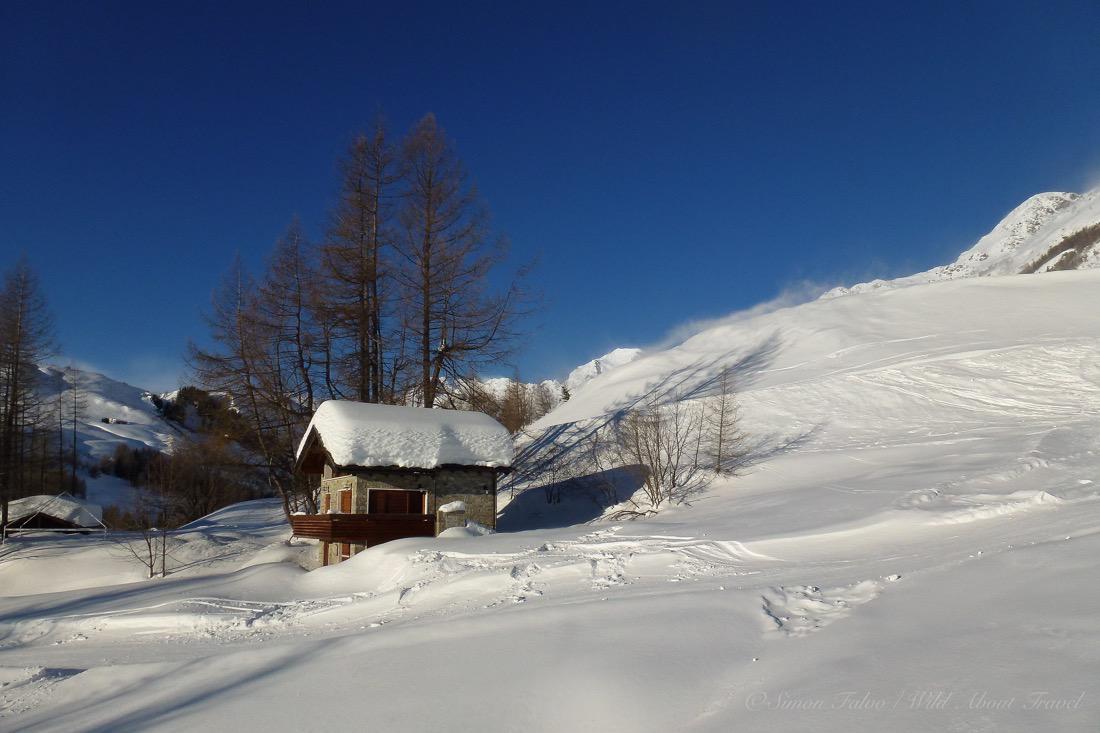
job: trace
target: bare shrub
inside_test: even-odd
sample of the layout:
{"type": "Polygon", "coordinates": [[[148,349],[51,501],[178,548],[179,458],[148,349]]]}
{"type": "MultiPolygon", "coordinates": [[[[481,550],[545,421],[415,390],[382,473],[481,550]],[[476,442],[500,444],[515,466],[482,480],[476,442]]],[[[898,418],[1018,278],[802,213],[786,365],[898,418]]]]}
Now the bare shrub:
{"type": "MultiPolygon", "coordinates": [[[[716,393],[710,397],[688,401],[675,399],[665,402],[652,395],[594,434],[591,456],[595,469],[605,475],[616,476],[614,469],[637,467],[642,475],[642,500],[630,499],[633,507],[616,513],[613,518],[629,518],[645,516],[656,512],[663,506],[685,503],[704,492],[718,476],[735,474],[745,455],[746,436],[739,427],[739,412],[732,375],[725,369],[716,380],[716,393]]],[[[615,496],[616,486],[606,486],[609,496],[615,496]]]]}
{"type": "Polygon", "coordinates": [[[141,565],[150,579],[156,577],[158,564],[160,568],[160,577],[167,577],[168,547],[169,541],[167,529],[156,527],[157,521],[165,519],[163,507],[157,499],[142,492],[139,496],[132,512],[126,512],[124,516],[130,524],[130,531],[123,534],[110,536],[121,557],[141,565]]]}
{"type": "Polygon", "coordinates": [[[622,465],[641,465],[645,470],[643,488],[650,507],[655,511],[666,503],[681,503],[705,488],[710,479],[705,470],[704,423],[704,411],[701,406],[678,401],[662,406],[654,401],[641,408],[632,410],[616,426],[616,446],[626,460],[622,465]]]}
{"type": "Polygon", "coordinates": [[[156,569],[159,563],[160,569],[160,577],[166,577],[167,544],[168,540],[166,531],[151,527],[147,527],[136,531],[137,537],[124,538],[117,538],[113,540],[120,551],[122,555],[143,566],[147,572],[147,577],[151,579],[157,576],[156,569]]]}

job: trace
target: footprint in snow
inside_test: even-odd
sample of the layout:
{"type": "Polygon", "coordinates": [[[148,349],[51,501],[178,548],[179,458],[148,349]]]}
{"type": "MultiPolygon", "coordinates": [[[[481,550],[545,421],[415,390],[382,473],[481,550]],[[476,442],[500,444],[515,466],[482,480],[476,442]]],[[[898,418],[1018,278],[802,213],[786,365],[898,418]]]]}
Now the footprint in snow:
{"type": "Polygon", "coordinates": [[[867,580],[849,586],[824,589],[812,585],[802,586],[781,586],[770,589],[762,595],[762,610],[772,626],[772,630],[788,637],[800,637],[817,631],[834,622],[850,615],[855,608],[876,598],[881,591],[881,585],[877,581],[867,580]]]}

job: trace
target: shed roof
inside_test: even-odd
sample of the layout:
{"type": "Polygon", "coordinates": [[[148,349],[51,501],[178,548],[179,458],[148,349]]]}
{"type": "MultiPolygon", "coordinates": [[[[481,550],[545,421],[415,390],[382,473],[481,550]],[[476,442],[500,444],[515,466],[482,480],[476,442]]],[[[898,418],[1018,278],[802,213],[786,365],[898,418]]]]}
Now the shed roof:
{"type": "Polygon", "coordinates": [[[319,444],[336,466],[391,467],[430,469],[445,465],[509,468],[515,453],[511,436],[502,425],[487,415],[477,412],[382,405],[330,399],[320,405],[306,430],[297,452],[297,463],[300,468],[304,459],[319,444]]]}
{"type": "Polygon", "coordinates": [[[102,527],[102,511],[101,506],[84,501],[66,493],[59,495],[35,495],[13,500],[9,503],[9,524],[13,524],[37,514],[44,514],[72,524],[79,527],[102,527]]]}

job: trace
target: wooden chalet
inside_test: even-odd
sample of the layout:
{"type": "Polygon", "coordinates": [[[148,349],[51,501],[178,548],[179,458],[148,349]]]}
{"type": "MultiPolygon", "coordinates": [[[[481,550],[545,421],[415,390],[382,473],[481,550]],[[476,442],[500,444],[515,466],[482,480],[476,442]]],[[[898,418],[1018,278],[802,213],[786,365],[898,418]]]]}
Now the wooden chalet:
{"type": "Polygon", "coordinates": [[[489,528],[495,528],[497,480],[510,469],[513,453],[512,437],[504,427],[484,413],[403,407],[331,400],[318,407],[297,451],[296,470],[309,476],[321,476],[319,514],[295,515],[290,518],[294,536],[320,539],[320,561],[323,566],[339,562],[368,547],[399,538],[434,536],[447,529],[473,522],[489,528]]]}

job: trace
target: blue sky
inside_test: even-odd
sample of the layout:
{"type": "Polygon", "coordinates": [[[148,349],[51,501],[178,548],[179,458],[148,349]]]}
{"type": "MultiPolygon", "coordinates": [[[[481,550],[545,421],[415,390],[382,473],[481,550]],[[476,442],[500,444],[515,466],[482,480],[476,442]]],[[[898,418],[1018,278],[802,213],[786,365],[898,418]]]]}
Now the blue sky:
{"type": "Polygon", "coordinates": [[[200,312],[237,250],[256,267],[295,214],[319,235],[336,186],[335,161],[350,139],[382,110],[398,130],[431,110],[448,130],[512,246],[515,262],[540,259],[533,281],[546,296],[518,365],[524,379],[555,376],[615,346],[654,343],[679,324],[748,307],[803,281],[831,284],[909,273],[951,260],[1021,200],[1042,190],[1080,190],[1097,183],[1100,168],[1100,7],[1093,3],[558,3],[324,4],[231,3],[1,3],[0,15],[0,267],[26,252],[45,284],[64,354],[144,387],[173,387],[187,340],[204,336],[200,312]]]}

